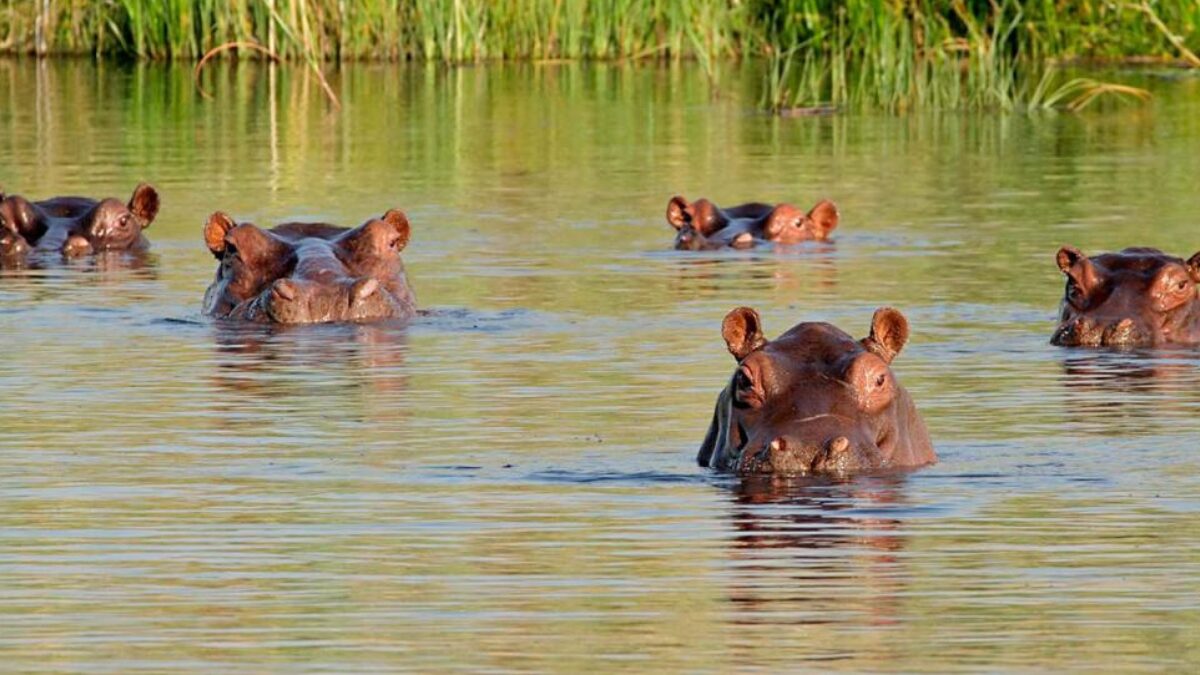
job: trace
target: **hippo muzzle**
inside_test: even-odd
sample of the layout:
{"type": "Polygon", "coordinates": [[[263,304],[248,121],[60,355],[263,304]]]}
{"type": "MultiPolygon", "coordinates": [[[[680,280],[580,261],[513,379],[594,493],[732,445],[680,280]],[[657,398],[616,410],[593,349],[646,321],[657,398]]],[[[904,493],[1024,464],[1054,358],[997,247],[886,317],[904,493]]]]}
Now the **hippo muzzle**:
{"type": "Polygon", "coordinates": [[[775,437],[765,445],[752,450],[748,447],[740,456],[736,469],[739,474],[771,474],[803,477],[814,475],[841,475],[878,468],[884,459],[879,447],[854,430],[844,429],[845,433],[838,433],[837,427],[844,427],[849,420],[840,420],[825,416],[835,423],[810,425],[775,437]]]}
{"type": "Polygon", "coordinates": [[[399,315],[402,310],[392,298],[382,290],[379,282],[373,278],[359,278],[330,283],[323,283],[300,279],[280,279],[248,306],[245,315],[240,318],[290,324],[336,321],[360,321],[399,315]]]}
{"type": "Polygon", "coordinates": [[[1058,346],[1111,347],[1133,347],[1154,344],[1153,333],[1149,327],[1129,317],[1107,320],[1085,317],[1076,317],[1061,323],[1051,339],[1051,343],[1058,346]]]}

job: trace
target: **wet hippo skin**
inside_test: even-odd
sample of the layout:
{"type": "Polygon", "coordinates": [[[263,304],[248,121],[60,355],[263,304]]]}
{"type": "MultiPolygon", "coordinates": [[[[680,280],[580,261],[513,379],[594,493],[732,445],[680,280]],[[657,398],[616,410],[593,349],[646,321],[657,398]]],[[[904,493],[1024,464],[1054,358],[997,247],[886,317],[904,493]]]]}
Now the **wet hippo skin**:
{"type": "Polygon", "coordinates": [[[839,215],[836,207],[831,201],[823,200],[806,213],[788,202],[775,205],[760,203],[748,203],[729,208],[722,208],[705,198],[690,202],[681,196],[674,196],[669,202],[667,208],[667,221],[677,230],[674,247],[678,250],[709,250],[723,248],[748,248],[758,244],[791,244],[807,241],[825,241],[838,225],[839,215]]]}
{"type": "Polygon", "coordinates": [[[18,261],[35,252],[48,252],[70,257],[78,257],[108,251],[142,251],[150,245],[143,232],[154,220],[159,209],[159,197],[155,189],[147,184],[139,184],[127,203],[115,198],[60,197],[34,202],[19,195],[0,196],[0,262],[18,261]]]}
{"type": "Polygon", "coordinates": [[[1066,277],[1064,296],[1060,306],[1059,325],[1051,339],[1052,344],[1063,346],[1150,347],[1174,344],[1200,344],[1200,299],[1197,292],[1197,283],[1200,279],[1200,252],[1185,260],[1152,248],[1128,248],[1116,253],[1107,253],[1089,257],[1076,248],[1065,246],[1056,255],[1058,267],[1066,277]]]}
{"type": "Polygon", "coordinates": [[[400,254],[407,244],[410,233],[410,223],[402,212],[394,209],[353,229],[322,223],[285,223],[265,231],[250,223],[240,224],[224,213],[214,213],[205,225],[204,237],[209,249],[220,263],[216,275],[204,298],[204,313],[216,317],[270,323],[290,324],[411,318],[415,311],[415,298],[408,284],[400,254]]]}
{"type": "Polygon", "coordinates": [[[780,476],[842,475],[918,467],[937,461],[924,423],[908,393],[896,380],[889,365],[907,342],[909,331],[905,317],[896,309],[882,308],[875,312],[868,337],[857,340],[829,323],[801,322],[773,341],[765,340],[757,311],[744,307],[732,310],[724,320],[721,333],[738,366],[718,397],[712,422],[698,455],[699,465],[746,475],[765,474],[780,476]]]}

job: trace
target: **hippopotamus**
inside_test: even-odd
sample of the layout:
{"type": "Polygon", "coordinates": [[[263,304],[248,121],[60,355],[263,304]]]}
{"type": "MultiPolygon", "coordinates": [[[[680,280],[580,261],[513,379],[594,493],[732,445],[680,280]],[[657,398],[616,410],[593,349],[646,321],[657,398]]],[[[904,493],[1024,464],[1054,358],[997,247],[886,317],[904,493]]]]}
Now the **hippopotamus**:
{"type": "Polygon", "coordinates": [[[667,205],[667,221],[677,230],[674,247],[678,250],[710,250],[722,248],[747,248],[764,243],[784,245],[810,241],[826,241],[838,224],[839,216],[837,208],[832,201],[822,200],[806,213],[789,203],[772,204],[748,203],[725,209],[704,198],[689,203],[683,196],[673,196],[667,205]]]}
{"type": "Polygon", "coordinates": [[[31,201],[19,195],[0,196],[0,262],[23,260],[31,253],[43,252],[75,257],[109,251],[144,251],[150,244],[142,232],[155,220],[160,204],[158,193],[152,186],[143,183],[137,186],[127,203],[115,198],[58,197],[40,201],[31,201]]]}
{"type": "Polygon", "coordinates": [[[1065,246],[1057,252],[1057,265],[1067,278],[1060,309],[1059,324],[1051,339],[1052,344],[1063,346],[1155,347],[1172,344],[1200,344],[1200,300],[1196,285],[1200,278],[1200,253],[1193,254],[1187,261],[1153,248],[1127,248],[1117,253],[1107,253],[1089,257],[1076,248],[1065,246]]]}
{"type": "Polygon", "coordinates": [[[404,213],[395,208],[352,229],[324,223],[287,222],[265,230],[251,223],[239,223],[221,211],[209,216],[203,235],[210,252],[220,261],[215,278],[205,294],[204,312],[210,316],[267,323],[290,324],[328,322],[360,322],[392,318],[407,319],[415,313],[416,301],[408,284],[400,254],[410,238],[410,223],[404,213]]]}
{"type": "Polygon", "coordinates": [[[925,426],[910,395],[897,381],[889,365],[908,341],[908,322],[897,309],[879,308],[874,314],[869,335],[859,341],[827,322],[801,322],[771,342],[764,338],[758,313],[747,306],[729,311],[722,324],[722,335],[738,366],[717,400],[712,422],[697,456],[699,465],[749,476],[835,476],[913,468],[932,463],[937,459],[925,426]]]}

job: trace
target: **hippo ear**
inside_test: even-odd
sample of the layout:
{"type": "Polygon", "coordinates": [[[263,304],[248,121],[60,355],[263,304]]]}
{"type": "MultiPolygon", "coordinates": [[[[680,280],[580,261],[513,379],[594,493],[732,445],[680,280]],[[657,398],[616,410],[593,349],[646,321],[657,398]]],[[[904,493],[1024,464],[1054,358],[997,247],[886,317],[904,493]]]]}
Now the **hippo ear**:
{"type": "Polygon", "coordinates": [[[819,237],[824,238],[838,226],[840,217],[837,207],[832,201],[826,200],[821,200],[807,213],[807,218],[813,230],[819,237]]]}
{"type": "Polygon", "coordinates": [[[681,229],[692,220],[690,205],[684,197],[677,195],[671,198],[667,207],[666,217],[668,222],[677,230],[681,229]]]}
{"type": "Polygon", "coordinates": [[[1187,260],[1186,266],[1193,281],[1200,282],[1200,252],[1197,252],[1187,260]]]}
{"type": "Polygon", "coordinates": [[[1082,260],[1086,260],[1087,256],[1078,249],[1070,246],[1062,246],[1056,255],[1056,261],[1059,268],[1063,273],[1069,273],[1069,270],[1077,263],[1082,260]]]}
{"type": "Polygon", "coordinates": [[[766,342],[763,336],[760,317],[754,309],[747,307],[738,307],[728,313],[722,323],[722,335],[727,345],[729,352],[739,361],[763,346],[766,342]]]}
{"type": "Polygon", "coordinates": [[[891,363],[907,342],[909,335],[909,328],[907,320],[900,311],[889,307],[884,307],[876,310],[873,316],[871,330],[869,336],[861,341],[864,348],[878,356],[887,363],[891,363]]]}
{"type": "Polygon", "coordinates": [[[406,247],[410,237],[411,231],[411,227],[408,219],[404,213],[398,209],[389,209],[381,218],[381,220],[395,229],[399,235],[400,239],[397,245],[397,250],[402,250],[406,247]]]}
{"type": "Polygon", "coordinates": [[[155,218],[159,209],[160,203],[158,193],[151,185],[143,183],[136,186],[128,206],[129,210],[143,222],[142,228],[148,227],[155,218]]]}
{"type": "Polygon", "coordinates": [[[805,217],[800,211],[790,204],[780,204],[771,210],[763,225],[763,234],[766,239],[775,239],[782,235],[788,228],[801,226],[805,217]]]}
{"type": "Polygon", "coordinates": [[[1091,260],[1080,250],[1070,246],[1063,246],[1058,252],[1056,258],[1058,266],[1062,272],[1080,286],[1085,293],[1096,286],[1099,280],[1099,274],[1091,260]]]}
{"type": "Polygon", "coordinates": [[[222,212],[214,212],[208,219],[204,228],[204,239],[209,249],[216,258],[220,259],[226,248],[226,236],[237,224],[231,217],[222,212]]]}

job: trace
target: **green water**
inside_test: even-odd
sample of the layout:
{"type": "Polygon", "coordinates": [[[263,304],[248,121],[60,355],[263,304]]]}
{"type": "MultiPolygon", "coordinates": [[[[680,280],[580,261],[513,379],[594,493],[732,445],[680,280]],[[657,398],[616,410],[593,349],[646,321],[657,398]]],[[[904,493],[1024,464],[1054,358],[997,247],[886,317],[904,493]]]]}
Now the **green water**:
{"type": "Polygon", "coordinates": [[[699,68],[555,65],[447,69],[357,65],[332,77],[346,107],[333,113],[303,70],[216,65],[205,73],[214,101],[199,98],[187,67],[0,61],[0,186],[30,196],[128,194],[141,179],[158,186],[163,203],[146,264],[76,264],[0,274],[0,659],[12,671],[629,671],[1026,669],[1196,670],[1200,654],[1200,352],[1101,354],[1049,346],[1061,284],[1053,253],[1066,242],[1090,251],[1149,244],[1186,257],[1200,249],[1200,78],[1140,71],[1121,76],[1155,91],[1153,103],[1076,116],[938,115],[777,119],[753,113],[757,76],[729,71],[715,100],[699,68]],[[756,306],[772,336],[801,320],[827,320],[862,335],[876,306],[893,304],[909,316],[914,337],[893,366],[926,418],[942,463],[909,476],[760,491],[696,468],[693,458],[732,362],[719,335],[720,318],[736,304],[756,306]],[[415,227],[406,258],[419,303],[433,312],[407,327],[324,327],[274,331],[216,326],[199,316],[200,299],[216,265],[200,238],[205,216],[218,209],[258,222],[311,217],[352,225],[395,206],[405,209],[415,227]],[[674,253],[663,210],[674,193],[726,202],[835,199],[844,218],[834,244],[784,252],[674,253]]]}

